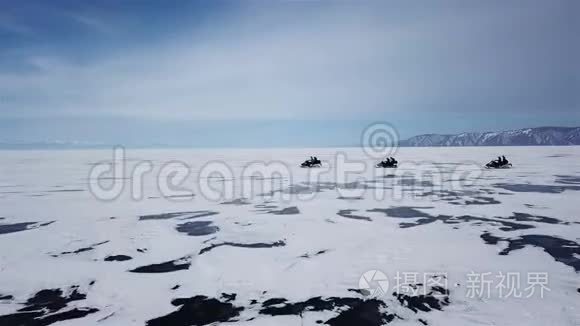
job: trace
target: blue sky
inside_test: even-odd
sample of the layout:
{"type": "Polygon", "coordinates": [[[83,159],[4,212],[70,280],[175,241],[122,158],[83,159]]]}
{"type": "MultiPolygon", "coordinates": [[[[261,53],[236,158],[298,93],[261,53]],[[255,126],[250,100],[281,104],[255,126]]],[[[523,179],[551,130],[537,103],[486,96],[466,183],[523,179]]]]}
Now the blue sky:
{"type": "Polygon", "coordinates": [[[356,144],[363,127],[378,120],[393,123],[403,138],[422,133],[446,133],[553,125],[580,126],[579,97],[579,2],[574,0],[442,1],[436,4],[401,1],[166,1],[25,1],[0,0],[0,142],[31,142],[55,140],[135,145],[226,146],[324,146],[356,144]]]}

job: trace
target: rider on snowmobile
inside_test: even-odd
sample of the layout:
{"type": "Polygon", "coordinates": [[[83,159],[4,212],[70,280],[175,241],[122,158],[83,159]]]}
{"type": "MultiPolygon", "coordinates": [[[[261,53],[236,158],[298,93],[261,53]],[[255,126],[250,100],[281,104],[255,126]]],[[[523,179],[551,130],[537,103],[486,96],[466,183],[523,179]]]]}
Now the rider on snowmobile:
{"type": "Polygon", "coordinates": [[[502,155],[502,160],[501,164],[504,165],[508,164],[509,162],[504,155],[503,157],[502,155]]]}

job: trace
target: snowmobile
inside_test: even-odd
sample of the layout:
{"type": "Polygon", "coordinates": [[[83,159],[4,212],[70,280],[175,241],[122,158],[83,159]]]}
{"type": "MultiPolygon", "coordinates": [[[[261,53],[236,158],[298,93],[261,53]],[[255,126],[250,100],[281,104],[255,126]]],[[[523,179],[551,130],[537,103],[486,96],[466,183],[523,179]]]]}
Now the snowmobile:
{"type": "Polygon", "coordinates": [[[493,160],[491,161],[484,166],[488,169],[507,169],[512,167],[512,163],[501,163],[497,161],[493,161],[493,160]]]}
{"type": "Polygon", "coordinates": [[[376,163],[376,168],[397,168],[398,166],[398,162],[394,162],[382,161],[377,164],[376,163]]]}
{"type": "Polygon", "coordinates": [[[317,167],[321,167],[321,162],[318,158],[314,157],[312,158],[304,161],[301,165],[302,168],[308,167],[306,168],[317,167]]]}

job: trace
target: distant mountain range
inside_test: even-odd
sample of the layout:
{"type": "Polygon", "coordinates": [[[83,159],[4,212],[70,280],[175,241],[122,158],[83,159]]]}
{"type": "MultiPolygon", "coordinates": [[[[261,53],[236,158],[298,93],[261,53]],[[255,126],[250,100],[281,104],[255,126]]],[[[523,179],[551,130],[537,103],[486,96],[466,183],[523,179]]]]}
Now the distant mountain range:
{"type": "MultiPolygon", "coordinates": [[[[462,146],[549,146],[580,145],[580,127],[539,127],[505,131],[491,132],[468,132],[457,134],[426,134],[415,136],[399,142],[400,146],[407,147],[429,147],[462,146]]],[[[43,149],[100,149],[113,147],[115,145],[103,143],[80,141],[54,140],[31,142],[10,142],[0,140],[0,150],[43,149]]],[[[170,144],[158,144],[125,145],[132,148],[169,148],[176,147],[170,144]]],[[[190,147],[184,145],[178,147],[190,147]]],[[[118,144],[123,145],[121,140],[118,144]]]]}
{"type": "Polygon", "coordinates": [[[45,149],[49,150],[54,149],[88,149],[105,148],[109,148],[110,146],[101,143],[97,143],[77,141],[68,141],[52,140],[50,141],[26,142],[12,142],[0,141],[0,149],[8,150],[45,149]]]}
{"type": "Polygon", "coordinates": [[[419,147],[458,146],[538,146],[549,145],[553,146],[568,145],[580,145],[580,127],[539,127],[495,132],[469,132],[457,134],[426,134],[415,136],[400,142],[400,146],[419,147]]]}

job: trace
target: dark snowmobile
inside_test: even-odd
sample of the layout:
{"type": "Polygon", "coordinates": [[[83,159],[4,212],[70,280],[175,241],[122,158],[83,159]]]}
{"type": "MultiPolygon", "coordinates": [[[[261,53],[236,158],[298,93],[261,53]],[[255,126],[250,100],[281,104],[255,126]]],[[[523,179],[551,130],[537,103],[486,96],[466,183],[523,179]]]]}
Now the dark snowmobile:
{"type": "Polygon", "coordinates": [[[301,165],[302,168],[308,167],[306,168],[317,167],[321,167],[321,161],[316,157],[312,157],[308,160],[304,161],[301,165]]]}
{"type": "Polygon", "coordinates": [[[510,168],[512,167],[512,163],[511,163],[503,156],[501,157],[497,157],[499,158],[497,160],[493,160],[486,164],[485,167],[489,169],[505,169],[510,168]]]}
{"type": "Polygon", "coordinates": [[[377,168],[397,168],[398,166],[398,160],[397,162],[394,158],[390,157],[385,160],[380,162],[377,164],[376,165],[377,168]]]}

